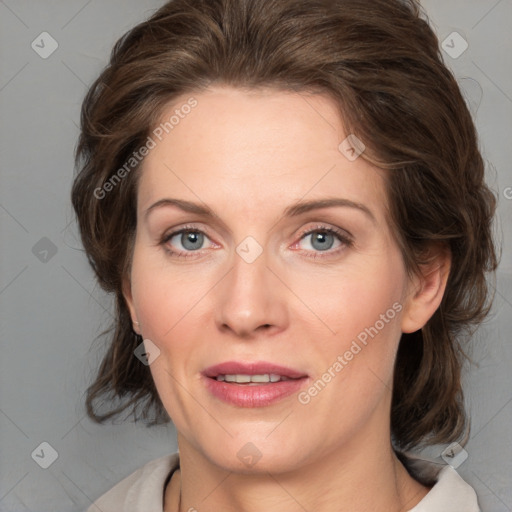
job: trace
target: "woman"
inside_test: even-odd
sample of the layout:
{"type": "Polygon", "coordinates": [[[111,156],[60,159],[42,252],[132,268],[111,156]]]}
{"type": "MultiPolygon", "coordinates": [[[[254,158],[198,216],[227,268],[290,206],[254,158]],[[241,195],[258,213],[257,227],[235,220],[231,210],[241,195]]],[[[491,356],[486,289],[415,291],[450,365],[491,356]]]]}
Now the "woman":
{"type": "Polygon", "coordinates": [[[341,511],[478,511],[474,490],[449,465],[443,468],[412,457],[421,446],[463,441],[468,432],[461,387],[462,335],[482,321],[491,306],[485,276],[498,265],[490,229],[496,200],[486,185],[473,122],[453,76],[442,63],[437,39],[414,1],[384,0],[174,0],[125,35],[115,46],[109,64],[85,97],[72,198],[87,256],[103,289],[116,294],[117,316],[111,344],[86,398],[89,416],[100,422],[144,404],[143,419],[155,411],[154,423],[172,420],[177,429],[179,452],[149,462],[96,501],[88,511],[341,511]],[[127,400],[106,414],[99,414],[94,401],[106,395],[127,400]]]}

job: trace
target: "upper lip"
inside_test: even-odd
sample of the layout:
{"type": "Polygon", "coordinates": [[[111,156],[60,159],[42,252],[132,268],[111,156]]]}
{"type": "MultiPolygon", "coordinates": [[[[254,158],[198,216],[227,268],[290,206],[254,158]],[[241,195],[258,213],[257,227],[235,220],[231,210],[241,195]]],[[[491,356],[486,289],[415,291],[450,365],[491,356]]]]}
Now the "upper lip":
{"type": "Polygon", "coordinates": [[[264,361],[252,362],[227,361],[207,368],[201,373],[207,377],[215,378],[219,375],[256,375],[273,374],[290,378],[298,378],[307,377],[306,373],[280,365],[264,361]]]}

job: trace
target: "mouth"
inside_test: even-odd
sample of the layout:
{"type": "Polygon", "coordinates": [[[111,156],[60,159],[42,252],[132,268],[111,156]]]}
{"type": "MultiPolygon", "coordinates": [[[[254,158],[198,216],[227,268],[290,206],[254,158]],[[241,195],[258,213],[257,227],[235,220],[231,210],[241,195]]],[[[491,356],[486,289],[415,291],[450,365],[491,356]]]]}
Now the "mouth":
{"type": "Polygon", "coordinates": [[[272,374],[261,374],[257,375],[239,374],[230,374],[224,375],[220,374],[215,377],[217,381],[234,383],[246,385],[257,385],[282,381],[291,380],[295,380],[282,375],[272,374]]]}
{"type": "Polygon", "coordinates": [[[255,378],[254,382],[272,382],[272,375],[275,382],[276,376],[281,380],[286,380],[302,378],[308,376],[305,372],[269,362],[250,362],[228,361],[207,368],[202,372],[205,376],[210,378],[239,376],[243,378],[238,382],[245,383],[251,381],[244,378],[246,377],[255,378]]]}
{"type": "Polygon", "coordinates": [[[309,378],[305,372],[266,362],[245,362],[230,361],[206,368],[202,373],[207,390],[216,398],[235,406],[242,407],[261,407],[270,405],[298,391],[305,385],[309,378]]]}

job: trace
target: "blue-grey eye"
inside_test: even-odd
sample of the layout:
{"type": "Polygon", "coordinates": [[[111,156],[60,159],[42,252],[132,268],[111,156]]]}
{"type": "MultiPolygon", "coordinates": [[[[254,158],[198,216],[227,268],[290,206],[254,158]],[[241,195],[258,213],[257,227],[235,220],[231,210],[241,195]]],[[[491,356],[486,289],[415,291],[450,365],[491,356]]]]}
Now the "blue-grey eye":
{"type": "Polygon", "coordinates": [[[190,250],[195,250],[199,249],[203,246],[204,240],[204,234],[197,232],[183,232],[181,241],[185,249],[190,250]]]}
{"type": "Polygon", "coordinates": [[[203,246],[205,237],[203,233],[196,231],[183,231],[176,234],[170,239],[171,244],[173,239],[178,237],[179,242],[185,250],[191,251],[200,250],[203,246]]]}
{"type": "Polygon", "coordinates": [[[316,232],[311,234],[311,244],[314,249],[321,251],[327,250],[333,247],[334,241],[334,235],[330,233],[322,232],[316,232]]]}
{"type": "Polygon", "coordinates": [[[336,241],[338,243],[337,247],[342,243],[339,235],[329,230],[317,230],[319,229],[308,232],[304,235],[302,239],[302,244],[307,243],[301,247],[309,252],[310,250],[322,252],[332,249],[336,241]]]}

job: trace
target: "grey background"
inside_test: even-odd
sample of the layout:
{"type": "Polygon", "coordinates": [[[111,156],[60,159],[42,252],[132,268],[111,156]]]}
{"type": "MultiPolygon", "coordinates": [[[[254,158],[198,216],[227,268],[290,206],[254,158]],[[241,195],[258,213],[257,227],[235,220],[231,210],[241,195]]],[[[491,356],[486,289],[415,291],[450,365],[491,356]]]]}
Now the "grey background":
{"type": "MultiPolygon", "coordinates": [[[[95,425],[86,418],[82,397],[102,354],[103,344],[91,342],[111,321],[112,302],[95,283],[80,244],[69,198],[80,105],[87,88],[106,63],[113,43],[128,29],[149,15],[164,2],[153,0],[44,0],[0,0],[0,132],[1,166],[0,207],[1,239],[0,307],[1,315],[0,410],[0,511],[81,511],[106,490],[146,462],[176,450],[174,427],[147,427],[129,422],[103,426],[95,425]],[[45,30],[58,42],[57,51],[43,60],[30,45],[45,30]],[[59,457],[45,470],[36,463],[42,441],[50,444],[59,457]]],[[[443,54],[466,94],[481,138],[481,148],[488,165],[488,181],[500,197],[498,235],[504,239],[502,261],[497,277],[496,301],[491,318],[478,332],[473,344],[473,364],[466,379],[468,404],[472,417],[472,436],[466,448],[469,457],[457,470],[476,489],[483,512],[512,511],[512,391],[511,380],[512,256],[511,222],[512,216],[512,87],[511,56],[512,0],[427,0],[422,2],[442,43],[455,30],[468,42],[469,48],[457,58],[443,54]]],[[[429,450],[424,457],[440,461],[441,447],[429,450]]],[[[44,446],[45,457],[52,453],[44,446]]]]}

